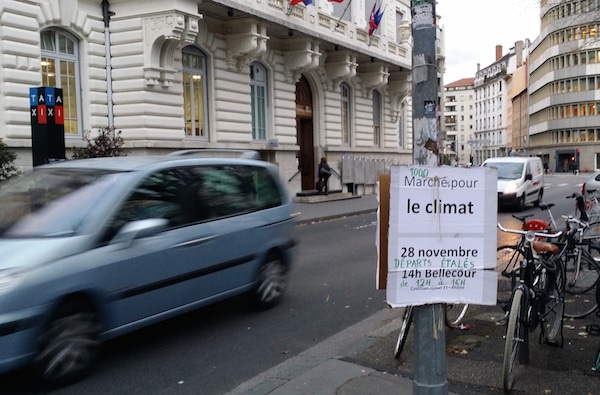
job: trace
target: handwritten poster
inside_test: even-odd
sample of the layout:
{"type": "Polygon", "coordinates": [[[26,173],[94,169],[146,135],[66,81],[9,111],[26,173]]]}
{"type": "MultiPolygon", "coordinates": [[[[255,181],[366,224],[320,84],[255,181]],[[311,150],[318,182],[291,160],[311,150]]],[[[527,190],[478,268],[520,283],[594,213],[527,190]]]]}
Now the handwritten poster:
{"type": "Polygon", "coordinates": [[[497,240],[497,174],[493,169],[481,167],[469,168],[414,166],[393,166],[391,170],[388,251],[387,298],[389,306],[396,307],[434,303],[466,303],[490,305],[496,304],[497,298],[496,250],[497,240]]]}

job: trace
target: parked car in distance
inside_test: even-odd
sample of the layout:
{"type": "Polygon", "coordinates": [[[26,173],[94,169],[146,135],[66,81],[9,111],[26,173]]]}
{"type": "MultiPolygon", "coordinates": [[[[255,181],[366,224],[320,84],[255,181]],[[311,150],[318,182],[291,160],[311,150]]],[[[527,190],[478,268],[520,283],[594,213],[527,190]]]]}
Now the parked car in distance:
{"type": "Polygon", "coordinates": [[[534,206],[538,206],[542,200],[544,189],[544,171],[542,161],[539,157],[499,157],[486,159],[481,166],[491,167],[496,168],[498,177],[497,181],[498,201],[498,206],[513,206],[519,211],[523,210],[526,204],[532,203],[534,206]]]}
{"type": "Polygon", "coordinates": [[[590,199],[596,197],[600,198],[600,172],[596,172],[582,184],[582,190],[581,194],[587,199],[590,199]]]}
{"type": "Polygon", "coordinates": [[[54,386],[72,382],[87,372],[103,341],[235,295],[247,294],[261,308],[273,307],[283,297],[294,250],[294,207],[275,165],[263,161],[234,158],[201,158],[190,154],[148,157],[122,157],[75,160],[37,167],[31,172],[0,184],[0,319],[0,374],[30,364],[43,384],[54,386]]]}

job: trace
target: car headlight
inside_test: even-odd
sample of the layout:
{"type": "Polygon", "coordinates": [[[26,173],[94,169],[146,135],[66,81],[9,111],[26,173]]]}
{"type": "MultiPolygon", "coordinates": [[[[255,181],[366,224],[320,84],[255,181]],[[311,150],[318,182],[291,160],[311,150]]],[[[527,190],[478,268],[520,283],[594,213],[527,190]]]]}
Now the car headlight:
{"type": "Polygon", "coordinates": [[[21,268],[10,268],[8,269],[4,269],[0,270],[0,295],[10,292],[13,289],[19,284],[26,271],[21,268]]]}
{"type": "Polygon", "coordinates": [[[519,186],[517,182],[511,181],[513,182],[509,182],[506,186],[504,193],[510,194],[511,193],[515,193],[517,190],[519,186]]]}

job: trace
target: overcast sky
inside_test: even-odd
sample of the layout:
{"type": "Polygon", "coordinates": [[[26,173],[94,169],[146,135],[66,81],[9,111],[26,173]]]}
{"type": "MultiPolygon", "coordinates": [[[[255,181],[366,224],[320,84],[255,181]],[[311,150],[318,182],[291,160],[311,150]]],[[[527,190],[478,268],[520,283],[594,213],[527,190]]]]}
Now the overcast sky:
{"type": "Polygon", "coordinates": [[[478,62],[484,68],[495,62],[495,51],[496,45],[502,45],[504,56],[516,41],[528,39],[534,41],[540,32],[539,0],[437,0],[436,12],[441,16],[440,23],[445,29],[446,59],[446,69],[444,77],[444,85],[465,78],[475,77],[478,62]]]}

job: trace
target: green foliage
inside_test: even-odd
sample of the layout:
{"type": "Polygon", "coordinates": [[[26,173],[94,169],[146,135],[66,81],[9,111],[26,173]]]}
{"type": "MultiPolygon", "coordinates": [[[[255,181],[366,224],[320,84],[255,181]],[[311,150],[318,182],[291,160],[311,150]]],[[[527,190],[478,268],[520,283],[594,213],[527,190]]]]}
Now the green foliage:
{"type": "Polygon", "coordinates": [[[4,142],[0,138],[0,181],[3,181],[16,175],[20,173],[20,172],[14,164],[15,159],[16,160],[17,156],[14,152],[10,151],[4,142]]]}
{"type": "Polygon", "coordinates": [[[452,159],[450,155],[444,154],[442,158],[442,164],[445,165],[451,165],[452,163],[452,159]]]}
{"type": "Polygon", "coordinates": [[[123,149],[124,142],[121,136],[121,131],[115,132],[113,128],[108,127],[103,129],[99,129],[97,136],[92,138],[89,131],[85,132],[85,139],[88,145],[84,147],[73,147],[73,159],[125,156],[127,155],[127,150],[123,149]]]}

